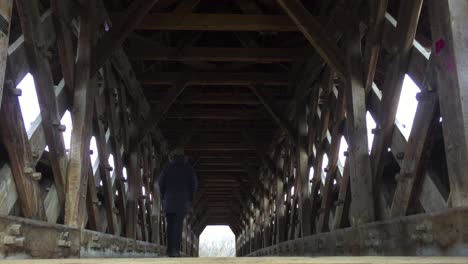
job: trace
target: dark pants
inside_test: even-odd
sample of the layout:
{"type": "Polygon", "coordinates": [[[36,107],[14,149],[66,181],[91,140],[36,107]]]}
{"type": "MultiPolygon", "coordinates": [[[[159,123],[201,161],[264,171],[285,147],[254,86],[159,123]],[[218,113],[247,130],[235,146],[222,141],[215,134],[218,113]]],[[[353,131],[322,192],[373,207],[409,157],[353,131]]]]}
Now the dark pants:
{"type": "Polygon", "coordinates": [[[170,256],[178,255],[180,251],[181,245],[182,236],[183,222],[185,215],[186,214],[180,213],[168,213],[166,214],[167,226],[167,254],[170,256]]]}

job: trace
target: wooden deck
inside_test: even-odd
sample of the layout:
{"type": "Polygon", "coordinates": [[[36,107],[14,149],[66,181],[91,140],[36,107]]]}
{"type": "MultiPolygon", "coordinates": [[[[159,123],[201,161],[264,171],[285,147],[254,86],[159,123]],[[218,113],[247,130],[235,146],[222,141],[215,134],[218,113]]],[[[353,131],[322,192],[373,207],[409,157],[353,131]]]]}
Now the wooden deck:
{"type": "Polygon", "coordinates": [[[42,263],[59,264],[92,264],[96,263],[103,264],[113,264],[146,263],[171,264],[176,263],[199,264],[213,264],[217,263],[230,264],[261,264],[265,263],[288,264],[375,264],[439,264],[468,263],[468,257],[330,257],[308,258],[294,258],[273,257],[269,258],[168,258],[146,259],[85,259],[33,260],[10,260],[2,261],[3,264],[13,263],[14,264],[38,264],[42,263]]]}

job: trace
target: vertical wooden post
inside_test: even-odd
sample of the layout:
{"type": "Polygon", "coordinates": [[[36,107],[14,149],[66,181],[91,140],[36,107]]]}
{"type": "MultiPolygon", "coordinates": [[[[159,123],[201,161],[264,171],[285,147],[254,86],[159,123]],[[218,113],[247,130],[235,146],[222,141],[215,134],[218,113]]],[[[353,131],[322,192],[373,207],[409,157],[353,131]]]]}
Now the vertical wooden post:
{"type": "Polygon", "coordinates": [[[467,44],[468,28],[468,19],[466,15],[468,11],[468,2],[463,0],[430,0],[432,36],[434,43],[433,52],[435,52],[436,74],[441,114],[443,119],[442,123],[447,161],[447,166],[450,183],[450,205],[454,207],[464,206],[468,206],[468,179],[467,175],[468,167],[468,74],[468,48],[467,44]]]}
{"type": "Polygon", "coordinates": [[[347,34],[346,53],[348,68],[348,75],[345,86],[345,90],[347,111],[347,132],[349,140],[349,154],[351,193],[352,198],[351,209],[352,214],[351,219],[352,225],[358,225],[373,221],[375,217],[374,210],[371,167],[370,166],[370,160],[368,152],[368,140],[367,136],[365,92],[364,82],[362,76],[361,49],[361,43],[358,25],[351,24],[347,34]]]}
{"type": "Polygon", "coordinates": [[[140,174],[140,169],[138,155],[138,147],[135,147],[133,151],[129,153],[129,162],[128,185],[127,208],[127,219],[126,223],[127,225],[126,232],[126,236],[129,238],[136,239],[136,233],[138,221],[137,203],[139,194],[138,189],[138,181],[137,177],[141,177],[140,174]]]}
{"type": "Polygon", "coordinates": [[[0,2],[0,62],[0,108],[1,110],[1,105],[3,92],[4,88],[5,74],[7,62],[8,49],[9,43],[9,35],[10,29],[11,19],[13,4],[13,0],[4,0],[0,2]]]}
{"type": "Polygon", "coordinates": [[[296,150],[297,154],[296,159],[296,172],[297,192],[299,199],[299,220],[301,224],[301,232],[300,236],[310,236],[312,224],[311,223],[311,201],[309,184],[308,161],[309,160],[308,153],[308,137],[306,111],[305,103],[302,102],[297,104],[296,116],[297,128],[298,133],[297,138],[296,150]]]}
{"type": "Polygon", "coordinates": [[[103,107],[105,102],[101,96],[99,96],[94,100],[95,102],[94,120],[93,121],[95,131],[97,146],[99,161],[99,167],[100,177],[102,181],[104,192],[104,199],[106,214],[108,230],[110,234],[117,234],[117,226],[114,217],[114,194],[112,190],[112,184],[110,176],[111,165],[107,163],[109,155],[106,149],[106,140],[103,121],[104,115],[104,111],[103,107]]]}
{"type": "Polygon", "coordinates": [[[88,163],[87,169],[88,171],[86,181],[83,180],[83,188],[81,196],[79,199],[86,199],[86,204],[78,203],[80,207],[80,216],[79,220],[83,219],[83,215],[85,214],[85,207],[88,218],[87,221],[83,221],[79,222],[79,226],[84,228],[88,222],[90,229],[97,231],[104,231],[102,227],[103,226],[99,219],[100,219],[99,206],[99,201],[97,195],[96,187],[96,183],[94,175],[90,157],[88,155],[88,159],[84,162],[88,163]]]}
{"type": "Polygon", "coordinates": [[[75,86],[72,115],[73,125],[71,138],[70,157],[67,169],[67,192],[65,208],[65,224],[74,227],[79,227],[82,212],[80,209],[86,195],[83,185],[88,176],[89,171],[88,166],[92,166],[89,161],[89,146],[91,135],[92,120],[94,101],[93,94],[96,89],[95,80],[91,80],[90,64],[91,60],[91,47],[93,46],[94,26],[94,10],[93,1],[89,0],[80,20],[80,27],[78,39],[78,56],[75,69],[75,86]]]}
{"type": "MultiPolygon", "coordinates": [[[[276,199],[275,203],[276,211],[276,228],[277,238],[276,243],[282,242],[286,240],[285,234],[285,216],[284,193],[284,187],[283,174],[279,169],[282,168],[282,164],[278,164],[277,169],[271,173],[274,173],[276,184],[276,199]]],[[[280,157],[279,149],[275,155],[275,159],[274,162],[278,162],[281,158],[280,157]]]]}
{"type": "Polygon", "coordinates": [[[58,113],[58,107],[55,98],[54,83],[52,77],[52,73],[48,58],[49,54],[45,45],[48,34],[41,26],[41,19],[38,4],[40,2],[33,0],[16,0],[16,5],[19,15],[25,41],[25,46],[31,74],[33,75],[36,89],[41,110],[42,124],[49,152],[51,165],[60,205],[63,205],[65,200],[65,185],[66,157],[63,139],[61,133],[58,128],[60,117],[58,113]]]}
{"type": "Polygon", "coordinates": [[[119,93],[121,90],[115,79],[114,72],[111,65],[108,63],[104,69],[104,76],[106,84],[106,92],[107,98],[106,103],[109,107],[108,116],[111,135],[110,141],[112,152],[114,159],[116,180],[115,182],[118,193],[118,201],[119,209],[118,207],[121,225],[121,232],[125,234],[126,222],[126,193],[124,184],[122,156],[121,151],[121,140],[124,129],[120,129],[120,125],[121,123],[117,111],[120,110],[121,115],[123,111],[115,106],[119,102],[117,98],[120,98],[119,93]]]}
{"type": "Polygon", "coordinates": [[[7,151],[12,174],[14,179],[22,211],[25,217],[40,220],[45,220],[45,215],[44,206],[38,182],[41,177],[40,173],[35,172],[35,168],[32,156],[31,149],[25,129],[19,103],[17,96],[10,91],[3,98],[3,106],[0,111],[0,137],[7,151]]]}

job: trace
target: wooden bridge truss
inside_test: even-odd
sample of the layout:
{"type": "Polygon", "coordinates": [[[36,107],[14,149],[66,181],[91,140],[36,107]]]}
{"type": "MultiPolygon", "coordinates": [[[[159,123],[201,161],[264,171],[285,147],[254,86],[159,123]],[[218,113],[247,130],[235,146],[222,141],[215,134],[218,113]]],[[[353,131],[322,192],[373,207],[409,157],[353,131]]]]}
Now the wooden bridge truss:
{"type": "Polygon", "coordinates": [[[183,251],[186,255],[198,256],[198,237],[206,225],[228,224],[236,236],[236,255],[361,255],[365,254],[410,255],[466,255],[468,240],[468,78],[468,2],[464,0],[335,0],[313,1],[285,0],[133,0],[1,0],[0,5],[0,70],[0,256],[64,257],[107,256],[149,256],[162,254],[165,243],[165,224],[156,183],[160,169],[167,161],[171,149],[181,145],[192,158],[201,184],[194,202],[194,210],[185,221],[183,251]],[[417,111],[409,137],[403,135],[396,117],[403,83],[407,74],[419,88],[417,111]],[[16,87],[28,72],[33,76],[41,113],[26,132],[18,97],[22,92],[16,87]],[[92,136],[96,139],[98,160],[92,164],[89,143],[92,136]],[[67,110],[71,112],[73,127],[65,127],[60,121],[67,110]],[[62,133],[71,129],[71,148],[66,150],[62,133]],[[367,112],[375,119],[376,127],[367,128],[367,112]],[[368,128],[375,137],[369,151],[368,128]],[[350,147],[342,150],[342,140],[350,147]]]}

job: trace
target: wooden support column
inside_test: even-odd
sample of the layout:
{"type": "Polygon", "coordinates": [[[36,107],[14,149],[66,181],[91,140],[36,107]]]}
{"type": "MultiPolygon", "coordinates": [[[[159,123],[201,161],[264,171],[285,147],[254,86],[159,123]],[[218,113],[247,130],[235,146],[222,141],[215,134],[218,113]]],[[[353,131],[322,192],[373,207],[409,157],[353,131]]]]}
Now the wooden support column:
{"type": "Polygon", "coordinates": [[[345,82],[345,89],[347,117],[347,128],[349,151],[350,177],[352,202],[351,205],[351,222],[353,226],[360,225],[373,221],[375,219],[371,169],[368,151],[368,144],[366,118],[366,97],[364,83],[362,76],[361,49],[361,40],[359,32],[359,28],[357,24],[351,24],[347,33],[346,44],[348,71],[348,76],[345,82]]]}
{"type": "Polygon", "coordinates": [[[328,164],[327,171],[327,177],[325,181],[325,185],[322,194],[322,198],[319,217],[318,225],[316,231],[318,233],[330,231],[331,227],[328,226],[329,221],[329,217],[332,205],[332,194],[333,190],[334,182],[338,177],[339,172],[338,169],[338,158],[340,154],[339,150],[342,137],[342,129],[344,116],[345,112],[344,99],[344,93],[343,89],[340,89],[337,100],[335,112],[334,112],[332,133],[330,146],[328,154],[329,159],[328,164]]]}
{"type": "Polygon", "coordinates": [[[128,188],[127,205],[126,236],[129,238],[136,239],[138,219],[137,205],[139,194],[138,185],[138,181],[137,177],[141,177],[140,172],[138,149],[139,149],[137,146],[133,151],[129,153],[129,160],[128,164],[129,168],[128,175],[128,188]]]}
{"type": "Polygon", "coordinates": [[[442,123],[447,161],[447,166],[450,183],[450,199],[449,203],[451,207],[468,206],[468,179],[467,175],[468,167],[468,77],[468,49],[467,45],[468,27],[468,19],[466,15],[468,11],[468,2],[461,0],[430,0],[430,12],[432,32],[432,38],[434,42],[433,49],[435,60],[435,67],[440,105],[440,111],[443,119],[442,123]]]}
{"type": "Polygon", "coordinates": [[[366,35],[365,52],[364,56],[365,62],[365,69],[366,79],[365,83],[366,91],[370,89],[374,80],[375,74],[377,67],[381,45],[381,41],[384,30],[385,15],[387,7],[388,0],[377,0],[373,1],[368,1],[370,8],[369,25],[370,23],[370,32],[366,35]]]}
{"type": "MultiPolygon", "coordinates": [[[[372,181],[373,185],[373,190],[376,209],[376,219],[383,218],[383,214],[384,209],[380,207],[378,201],[380,200],[381,190],[380,186],[381,184],[385,161],[385,154],[391,143],[397,109],[403,83],[408,67],[410,56],[417,27],[423,0],[415,0],[411,1],[405,1],[401,2],[398,18],[398,22],[394,38],[394,43],[390,43],[393,48],[387,71],[382,89],[382,103],[379,113],[379,117],[376,121],[377,125],[376,132],[371,151],[373,177],[372,181]]],[[[353,182],[352,178],[353,168],[353,162],[351,159],[351,182],[353,182]]],[[[352,184],[351,189],[354,189],[352,184]]]]}
{"type": "Polygon", "coordinates": [[[335,219],[335,223],[333,228],[334,230],[339,229],[346,227],[349,221],[349,212],[351,200],[350,180],[349,159],[348,157],[344,166],[343,177],[340,183],[340,187],[339,192],[338,199],[335,205],[336,205],[335,219]]]}
{"type": "Polygon", "coordinates": [[[308,134],[307,125],[308,127],[307,120],[306,106],[304,102],[302,102],[297,104],[296,117],[298,136],[297,134],[296,153],[296,188],[298,197],[299,209],[298,215],[301,227],[301,237],[308,236],[313,232],[311,230],[312,226],[311,211],[312,209],[309,184],[309,163],[307,139],[308,134]]]}
{"type": "Polygon", "coordinates": [[[82,213],[80,209],[86,193],[83,184],[87,179],[89,171],[88,167],[91,166],[89,159],[89,147],[92,129],[92,120],[94,104],[94,95],[97,88],[95,79],[91,79],[90,65],[91,59],[91,50],[95,33],[94,5],[94,1],[88,0],[84,11],[82,12],[80,22],[80,29],[78,39],[78,56],[76,64],[74,94],[72,117],[73,125],[71,138],[70,157],[67,169],[67,192],[65,208],[65,224],[74,227],[79,227],[79,223],[82,213]]]}
{"type": "Polygon", "coordinates": [[[0,3],[0,45],[0,110],[1,108],[2,96],[3,94],[5,78],[7,62],[7,57],[8,53],[11,18],[13,6],[13,0],[5,0],[0,3]]]}
{"type": "MultiPolygon", "coordinates": [[[[276,230],[276,238],[275,245],[281,242],[286,241],[285,212],[284,189],[284,183],[283,174],[280,170],[282,167],[283,162],[278,163],[278,168],[271,173],[274,173],[276,190],[275,204],[276,210],[276,226],[275,224],[276,230]]],[[[277,162],[282,159],[281,154],[279,149],[275,155],[275,161],[277,162]]]]}
{"type": "Polygon", "coordinates": [[[71,0],[51,0],[51,5],[53,12],[55,16],[55,27],[57,31],[57,43],[62,72],[66,85],[68,96],[72,99],[74,90],[75,52],[73,42],[73,33],[71,27],[71,19],[69,11],[70,11],[71,0]]]}
{"type": "Polygon", "coordinates": [[[106,149],[106,138],[103,124],[104,120],[105,114],[103,109],[105,100],[104,96],[98,96],[95,100],[95,107],[93,123],[96,139],[99,162],[99,168],[98,168],[101,180],[102,180],[104,195],[105,211],[106,209],[107,227],[108,233],[113,234],[117,234],[117,225],[114,216],[115,207],[114,204],[114,194],[110,175],[110,171],[114,169],[111,166],[108,162],[109,154],[106,149]]]}
{"type": "MultiPolygon", "coordinates": [[[[436,115],[438,107],[438,99],[435,91],[427,91],[428,87],[424,87],[421,93],[417,97],[419,102],[408,142],[405,148],[404,157],[399,174],[397,178],[397,187],[393,199],[391,210],[391,217],[400,217],[405,216],[410,208],[418,199],[418,189],[424,189],[419,186],[423,183],[422,179],[424,170],[424,166],[429,156],[424,153],[430,151],[429,146],[435,125],[436,115]]],[[[428,72],[432,75],[432,70],[428,72]]]]}
{"type": "MultiPolygon", "coordinates": [[[[96,183],[90,158],[89,155],[87,160],[84,161],[88,163],[87,170],[87,174],[86,181],[83,181],[83,192],[79,198],[81,200],[86,198],[86,204],[77,204],[82,208],[86,207],[87,217],[88,217],[87,221],[81,221],[78,227],[85,228],[88,222],[89,226],[92,230],[99,231],[104,231],[101,227],[99,208],[100,203],[97,196],[96,183]]],[[[84,209],[79,211],[82,212],[79,219],[83,219],[84,209]]]]}
{"type": "Polygon", "coordinates": [[[0,133],[3,144],[8,154],[9,162],[19,198],[21,209],[25,217],[40,220],[45,220],[45,214],[43,200],[38,182],[41,178],[41,174],[36,172],[28,138],[24,125],[20,107],[16,92],[13,87],[9,87],[3,99],[2,106],[0,113],[0,133]]]}
{"type": "Polygon", "coordinates": [[[18,12],[25,41],[24,43],[31,73],[33,75],[39,103],[41,108],[42,126],[44,132],[47,145],[49,148],[49,155],[60,206],[64,205],[65,198],[65,190],[66,155],[62,136],[59,130],[60,125],[59,121],[61,116],[59,115],[57,103],[55,99],[54,83],[52,77],[52,73],[48,58],[49,55],[46,44],[50,33],[45,31],[41,24],[42,20],[40,16],[38,1],[32,0],[16,0],[16,5],[18,12]]]}
{"type": "Polygon", "coordinates": [[[110,143],[114,159],[115,171],[115,176],[116,178],[115,183],[118,194],[117,205],[118,203],[118,213],[120,218],[121,232],[125,234],[126,220],[126,194],[124,182],[125,180],[123,176],[123,166],[121,150],[121,142],[124,133],[121,133],[120,124],[122,124],[119,119],[119,112],[122,116],[122,111],[116,107],[119,103],[120,96],[119,95],[120,88],[115,79],[115,75],[111,65],[108,63],[104,69],[104,76],[106,85],[106,89],[105,93],[107,98],[106,103],[109,109],[108,113],[109,127],[111,134],[110,143]]]}

